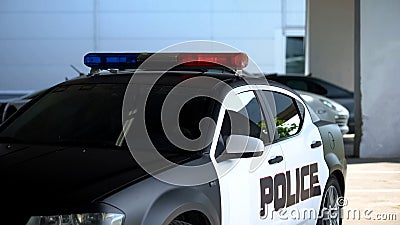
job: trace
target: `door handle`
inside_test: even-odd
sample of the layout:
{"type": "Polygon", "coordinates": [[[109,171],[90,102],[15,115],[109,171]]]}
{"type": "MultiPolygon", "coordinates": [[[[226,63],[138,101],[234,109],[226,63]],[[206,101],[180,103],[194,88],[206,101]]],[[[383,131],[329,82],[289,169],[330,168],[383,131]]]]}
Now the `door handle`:
{"type": "Polygon", "coordinates": [[[283,156],[277,156],[273,158],[268,160],[268,163],[271,164],[275,164],[280,162],[283,161],[283,156]]]}
{"type": "Polygon", "coordinates": [[[311,148],[316,148],[322,145],[322,142],[320,141],[313,141],[311,145],[311,148]]]}

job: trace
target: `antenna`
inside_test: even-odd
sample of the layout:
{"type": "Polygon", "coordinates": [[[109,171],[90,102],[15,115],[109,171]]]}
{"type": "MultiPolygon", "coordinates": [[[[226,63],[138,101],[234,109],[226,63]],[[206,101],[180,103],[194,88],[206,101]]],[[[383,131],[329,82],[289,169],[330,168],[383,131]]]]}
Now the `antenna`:
{"type": "Polygon", "coordinates": [[[70,64],[71,68],[79,74],[79,76],[81,76],[86,75],[84,73],[78,70],[75,66],[71,64],[71,66],[70,64]]]}

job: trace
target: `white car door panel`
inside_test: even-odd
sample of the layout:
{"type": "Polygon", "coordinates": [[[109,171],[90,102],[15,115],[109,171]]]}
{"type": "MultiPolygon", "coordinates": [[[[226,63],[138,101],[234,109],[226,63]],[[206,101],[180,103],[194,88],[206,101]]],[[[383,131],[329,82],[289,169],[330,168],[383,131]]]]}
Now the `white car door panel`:
{"type": "MultiPolygon", "coordinates": [[[[284,173],[286,168],[282,150],[279,144],[272,144],[266,143],[262,156],[234,159],[230,159],[222,161],[213,160],[219,179],[221,192],[222,224],[225,225],[240,224],[244,225],[247,224],[251,225],[264,224],[274,222],[279,222],[276,217],[272,217],[273,208],[267,207],[263,202],[266,191],[272,194],[274,188],[262,186],[265,179],[273,178],[277,174],[284,173]]],[[[239,94],[235,94],[225,100],[223,110],[227,111],[220,115],[219,120],[223,120],[228,114],[231,119],[232,124],[239,123],[240,118],[234,116],[235,112],[242,116],[245,107],[251,124],[253,121],[261,131],[259,138],[264,139],[268,133],[258,101],[252,91],[248,91],[239,94]]],[[[217,123],[217,131],[221,136],[225,136],[226,121],[217,123]],[[218,126],[223,126],[219,130],[218,126]]],[[[237,135],[237,132],[244,132],[240,128],[232,126],[230,131],[237,135]]],[[[254,128],[252,124],[249,130],[251,137],[254,128]]]]}
{"type": "MultiPolygon", "coordinates": [[[[245,108],[250,122],[241,128],[249,126],[247,130],[250,136],[259,138],[266,142],[263,154],[257,157],[249,157],[218,160],[219,156],[215,157],[215,150],[211,150],[212,160],[219,178],[221,197],[221,215],[222,225],[238,224],[242,225],[273,224],[315,224],[325,184],[328,178],[329,171],[324,159],[323,149],[319,132],[317,128],[313,123],[306,107],[299,102],[299,97],[283,89],[275,88],[265,97],[257,98],[253,91],[248,89],[244,92],[232,91],[224,101],[217,124],[215,137],[226,136],[224,129],[226,114],[234,123],[240,121],[233,114],[244,115],[241,111],[245,108]],[[267,101],[272,97],[271,93],[277,93],[285,95],[289,100],[285,100],[284,105],[279,99],[275,99],[276,103],[276,109],[264,109],[275,104],[267,101]],[[252,134],[254,127],[261,130],[259,136],[252,134]],[[262,111],[261,116],[257,116],[257,107],[261,107],[262,111]],[[274,143],[268,142],[269,137],[275,139],[274,143]],[[271,127],[277,131],[274,137],[271,127]]],[[[230,127],[234,135],[242,130],[230,127]]]]}
{"type": "Polygon", "coordinates": [[[284,118],[279,113],[283,114],[288,117],[290,100],[292,105],[296,106],[297,110],[288,121],[294,122],[299,121],[296,125],[298,130],[292,133],[286,134],[287,136],[277,141],[280,143],[286,162],[287,196],[285,210],[285,214],[281,217],[290,224],[315,224],[318,216],[318,212],[325,184],[328,178],[329,170],[325,162],[324,157],[321,137],[317,128],[312,122],[311,118],[308,113],[306,107],[300,102],[295,100],[297,96],[288,96],[281,93],[279,94],[274,94],[277,107],[277,115],[278,119],[284,118]]]}

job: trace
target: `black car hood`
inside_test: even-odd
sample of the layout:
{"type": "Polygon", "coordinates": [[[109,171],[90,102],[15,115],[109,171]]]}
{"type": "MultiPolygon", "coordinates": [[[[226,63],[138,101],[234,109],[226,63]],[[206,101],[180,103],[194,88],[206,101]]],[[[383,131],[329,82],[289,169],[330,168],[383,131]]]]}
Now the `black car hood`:
{"type": "Polygon", "coordinates": [[[128,150],[103,149],[95,148],[57,147],[53,146],[25,145],[16,144],[12,145],[0,144],[0,195],[2,205],[7,207],[10,211],[24,211],[29,213],[33,213],[48,209],[66,208],[89,204],[128,183],[139,180],[148,175],[136,163],[128,150]]]}

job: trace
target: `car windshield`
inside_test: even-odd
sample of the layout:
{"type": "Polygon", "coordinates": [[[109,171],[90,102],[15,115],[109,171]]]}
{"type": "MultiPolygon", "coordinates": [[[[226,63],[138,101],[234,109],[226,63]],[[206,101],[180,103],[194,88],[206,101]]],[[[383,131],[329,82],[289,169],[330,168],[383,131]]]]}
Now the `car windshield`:
{"type": "Polygon", "coordinates": [[[353,94],[349,91],[339,86],[327,82],[323,80],[319,80],[319,82],[327,91],[326,97],[331,98],[353,98],[353,94]]]}
{"type": "MultiPolygon", "coordinates": [[[[127,84],[74,84],[56,87],[18,115],[6,124],[0,133],[0,141],[4,141],[31,144],[65,145],[80,146],[113,147],[120,147],[118,143],[122,133],[122,107],[127,84]]],[[[181,130],[189,130],[193,136],[188,138],[194,138],[198,137],[199,129],[199,121],[205,117],[212,117],[212,100],[204,97],[200,97],[191,100],[185,105],[179,115],[179,123],[181,130]]],[[[152,137],[153,144],[156,146],[172,147],[172,144],[164,144],[168,142],[161,127],[161,117],[160,110],[164,99],[169,92],[164,90],[172,88],[165,86],[163,91],[152,91],[149,100],[153,99],[146,107],[152,108],[146,111],[146,123],[151,133],[152,137]]]]}
{"type": "Polygon", "coordinates": [[[42,89],[44,90],[37,91],[35,92],[24,96],[23,99],[28,100],[34,99],[35,98],[44,93],[47,89],[42,89]]]}

